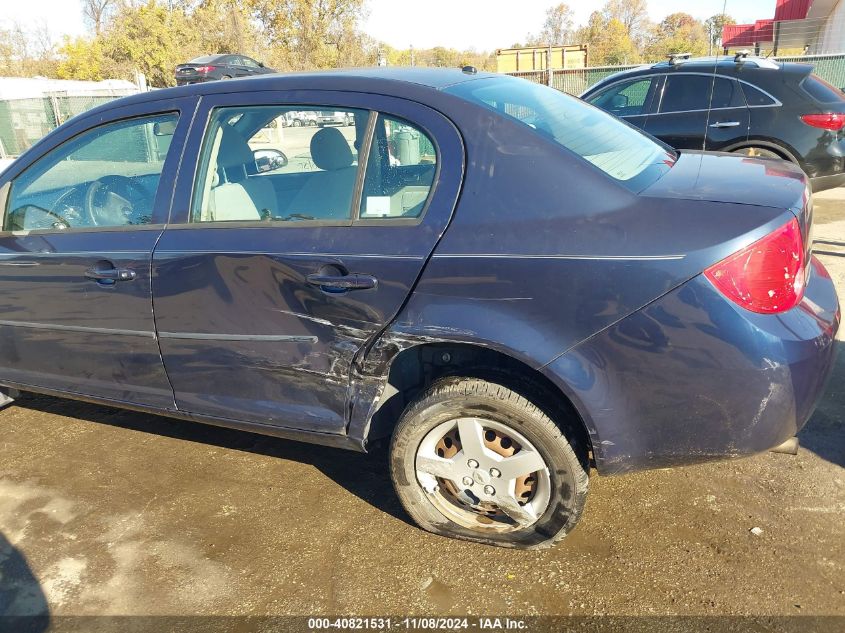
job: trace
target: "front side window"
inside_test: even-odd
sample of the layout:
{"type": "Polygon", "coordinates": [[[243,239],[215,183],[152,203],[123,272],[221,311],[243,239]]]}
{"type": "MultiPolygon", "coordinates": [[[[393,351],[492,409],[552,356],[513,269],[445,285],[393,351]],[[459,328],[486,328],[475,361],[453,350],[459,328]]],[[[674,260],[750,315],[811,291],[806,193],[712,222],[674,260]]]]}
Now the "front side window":
{"type": "Polygon", "coordinates": [[[406,121],[379,114],[368,160],[360,211],[360,219],[386,218],[418,218],[422,213],[434,181],[437,165],[436,150],[432,141],[423,131],[406,121]]]}
{"type": "Polygon", "coordinates": [[[652,81],[651,77],[643,79],[635,79],[617,84],[590,98],[589,102],[618,116],[633,116],[643,114],[650,96],[652,81]]]}
{"type": "Polygon", "coordinates": [[[351,211],[358,166],[358,150],[362,145],[369,113],[363,110],[343,109],[330,126],[289,126],[311,106],[251,106],[218,108],[213,111],[206,133],[195,189],[191,218],[193,222],[246,221],[290,222],[303,221],[337,222],[351,219],[351,211]]]}
{"type": "Polygon", "coordinates": [[[536,133],[551,140],[592,164],[613,178],[628,184],[636,190],[647,181],[653,182],[670,167],[675,157],[668,148],[604,111],[554,89],[519,79],[507,78],[491,78],[464,82],[446,89],[445,91],[481,105],[500,114],[517,120],[533,129],[536,133]]]}
{"type": "Polygon", "coordinates": [[[177,114],[164,114],[106,124],[77,136],[50,152],[27,169],[13,181],[2,228],[7,231],[46,229],[65,230],[77,228],[113,227],[148,224],[152,219],[156,194],[165,159],[168,153],[178,118],[177,114]]]}

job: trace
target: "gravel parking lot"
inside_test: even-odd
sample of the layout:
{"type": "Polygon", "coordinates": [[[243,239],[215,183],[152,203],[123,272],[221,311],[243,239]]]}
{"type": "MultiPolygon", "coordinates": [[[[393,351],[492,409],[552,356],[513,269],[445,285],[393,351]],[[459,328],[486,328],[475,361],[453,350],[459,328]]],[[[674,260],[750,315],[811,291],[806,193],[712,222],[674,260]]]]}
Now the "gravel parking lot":
{"type": "MultiPolygon", "coordinates": [[[[363,455],[39,396],[27,396],[0,413],[0,612],[14,600],[18,610],[49,609],[51,614],[500,614],[761,614],[772,615],[845,614],[845,357],[841,356],[825,397],[802,435],[799,456],[765,454],[739,460],[609,478],[593,477],[585,519],[559,547],[539,552],[511,551],[439,538],[414,527],[398,505],[388,479],[384,451],[363,455]]],[[[817,249],[845,297],[845,188],[819,195],[815,204],[817,249]]]]}

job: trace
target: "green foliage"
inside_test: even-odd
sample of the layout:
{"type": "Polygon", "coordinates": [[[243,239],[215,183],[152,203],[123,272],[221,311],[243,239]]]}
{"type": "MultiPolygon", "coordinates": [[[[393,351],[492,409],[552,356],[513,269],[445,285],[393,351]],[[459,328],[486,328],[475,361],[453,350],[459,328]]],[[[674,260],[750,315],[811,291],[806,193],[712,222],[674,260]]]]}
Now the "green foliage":
{"type": "Polygon", "coordinates": [[[645,49],[645,57],[650,60],[661,60],[673,53],[691,53],[694,57],[708,54],[709,48],[708,35],[704,24],[688,14],[681,12],[671,14],[655,27],[652,36],[645,49]]]}
{"type": "Polygon", "coordinates": [[[640,62],[640,54],[630,36],[624,23],[606,13],[596,11],[592,13],[586,26],[576,31],[576,42],[588,44],[588,65],[597,66],[628,64],[640,62]]]}

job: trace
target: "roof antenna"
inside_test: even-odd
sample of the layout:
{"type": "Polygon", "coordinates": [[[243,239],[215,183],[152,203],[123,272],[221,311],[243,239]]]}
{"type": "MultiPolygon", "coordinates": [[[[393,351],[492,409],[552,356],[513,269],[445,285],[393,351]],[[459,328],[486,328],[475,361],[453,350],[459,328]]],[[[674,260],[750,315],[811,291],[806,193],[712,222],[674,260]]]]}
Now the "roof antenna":
{"type": "Polygon", "coordinates": [[[469,65],[462,67],[462,72],[466,74],[470,74],[474,75],[478,73],[478,71],[476,67],[469,65]]]}

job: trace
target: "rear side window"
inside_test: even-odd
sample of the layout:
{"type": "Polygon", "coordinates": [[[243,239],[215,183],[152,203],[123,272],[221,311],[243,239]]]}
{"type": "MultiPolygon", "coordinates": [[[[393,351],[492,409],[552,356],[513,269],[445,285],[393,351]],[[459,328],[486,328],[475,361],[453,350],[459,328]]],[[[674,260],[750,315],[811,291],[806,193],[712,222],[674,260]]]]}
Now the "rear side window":
{"type": "Polygon", "coordinates": [[[433,142],[423,131],[406,121],[379,114],[368,160],[360,211],[360,219],[417,218],[421,215],[433,184],[437,165],[436,151],[433,142]]]}
{"type": "Polygon", "coordinates": [[[350,220],[358,166],[358,148],[362,146],[369,112],[357,109],[334,110],[337,125],[329,127],[285,127],[288,115],[293,112],[302,115],[304,105],[227,107],[214,110],[205,136],[195,189],[191,220],[195,222],[254,221],[292,223],[303,221],[341,222],[350,220]]]}
{"type": "Polygon", "coordinates": [[[769,106],[776,105],[776,102],[768,95],[762,91],[748,84],[743,84],[741,85],[747,104],[750,106],[769,106]]]}
{"type": "Polygon", "coordinates": [[[675,158],[668,148],[607,113],[580,100],[548,87],[513,78],[489,78],[461,83],[448,88],[447,92],[481,105],[502,115],[515,119],[533,129],[536,133],[553,141],[600,169],[616,180],[630,184],[631,188],[639,187],[641,175],[651,183],[666,171],[675,158]]]}
{"type": "Polygon", "coordinates": [[[814,75],[809,75],[802,83],[803,90],[819,103],[838,103],[845,102],[845,93],[841,90],[814,75]]]}
{"type": "Polygon", "coordinates": [[[713,91],[710,108],[724,108],[745,107],[745,102],[737,82],[733,80],[721,77],[716,77],[713,86],[713,91]]]}

